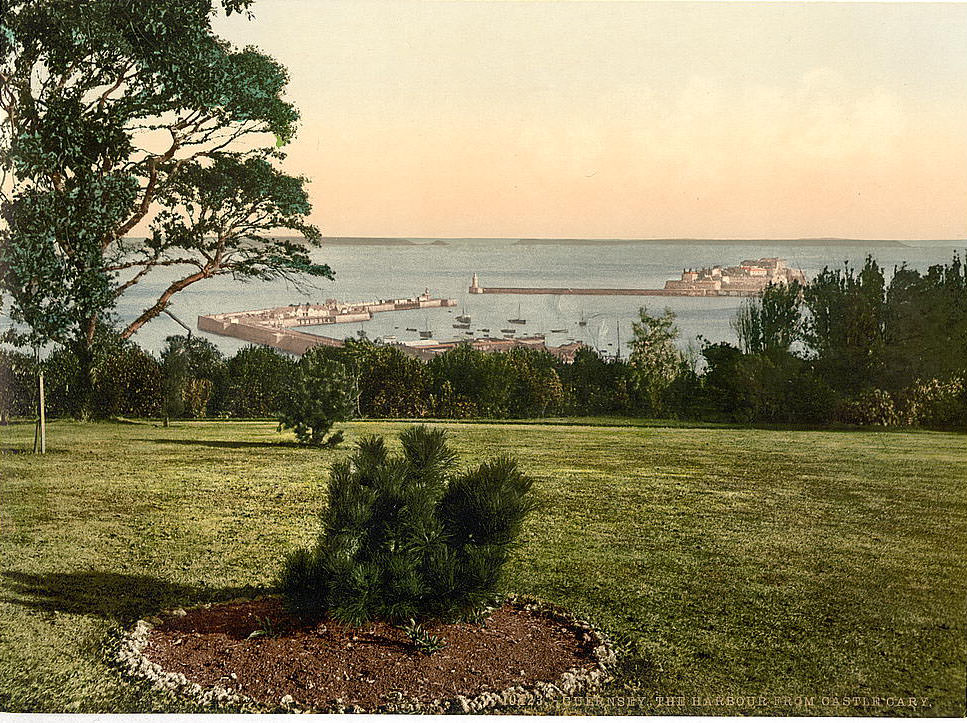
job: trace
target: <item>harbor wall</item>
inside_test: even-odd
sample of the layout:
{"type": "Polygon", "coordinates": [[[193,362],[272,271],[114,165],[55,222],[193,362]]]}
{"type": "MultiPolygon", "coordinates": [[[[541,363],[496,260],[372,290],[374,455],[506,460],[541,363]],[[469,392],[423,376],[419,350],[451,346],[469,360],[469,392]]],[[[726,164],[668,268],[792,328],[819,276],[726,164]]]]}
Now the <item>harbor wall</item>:
{"type": "Polygon", "coordinates": [[[287,353],[301,356],[310,348],[321,345],[339,347],[345,345],[342,340],[298,331],[286,328],[273,328],[243,321],[219,319],[209,316],[199,316],[197,320],[197,328],[201,331],[225,336],[229,336],[253,343],[271,347],[287,353]]]}

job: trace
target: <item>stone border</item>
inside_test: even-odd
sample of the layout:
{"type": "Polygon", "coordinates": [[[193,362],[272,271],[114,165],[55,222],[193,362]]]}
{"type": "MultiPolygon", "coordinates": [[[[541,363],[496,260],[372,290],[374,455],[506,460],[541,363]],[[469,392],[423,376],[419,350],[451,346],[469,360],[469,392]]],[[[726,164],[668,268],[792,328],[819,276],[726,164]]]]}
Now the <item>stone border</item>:
{"type": "MultiPolygon", "coordinates": [[[[204,706],[215,708],[225,705],[239,706],[248,712],[363,713],[477,713],[505,706],[533,706],[593,689],[613,679],[612,672],[617,661],[615,650],[610,640],[588,622],[579,619],[561,607],[530,597],[511,594],[504,597],[504,601],[521,609],[566,624],[575,629],[581,642],[592,646],[591,659],[596,665],[591,671],[577,666],[569,670],[558,680],[551,682],[541,681],[531,684],[511,687],[499,692],[485,692],[473,698],[463,696],[427,702],[414,698],[400,698],[369,710],[355,705],[345,705],[340,701],[329,707],[304,706],[287,694],[274,704],[257,700],[220,686],[206,687],[188,680],[185,675],[167,671],[147,658],[144,652],[152,627],[160,622],[159,616],[139,620],[130,631],[121,631],[111,657],[125,675],[145,681],[155,688],[204,706]]],[[[183,608],[162,614],[178,616],[187,614],[183,608]]],[[[230,600],[220,604],[246,602],[257,598],[230,600]]]]}

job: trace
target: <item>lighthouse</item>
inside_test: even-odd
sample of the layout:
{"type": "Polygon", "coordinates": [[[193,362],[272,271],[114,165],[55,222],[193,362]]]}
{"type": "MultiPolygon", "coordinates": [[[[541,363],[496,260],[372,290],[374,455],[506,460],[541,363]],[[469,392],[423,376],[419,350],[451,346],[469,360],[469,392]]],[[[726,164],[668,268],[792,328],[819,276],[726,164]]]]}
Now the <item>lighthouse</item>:
{"type": "Polygon", "coordinates": [[[468,290],[470,294],[483,294],[483,289],[479,286],[477,273],[475,272],[472,276],[471,284],[468,290]]]}

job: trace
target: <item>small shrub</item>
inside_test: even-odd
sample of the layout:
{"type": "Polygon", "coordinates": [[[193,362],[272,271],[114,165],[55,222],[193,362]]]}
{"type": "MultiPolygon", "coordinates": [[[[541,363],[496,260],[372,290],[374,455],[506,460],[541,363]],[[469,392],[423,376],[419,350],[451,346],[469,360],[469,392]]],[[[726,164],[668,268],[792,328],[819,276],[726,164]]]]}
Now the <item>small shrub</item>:
{"type": "Polygon", "coordinates": [[[369,437],[359,442],[353,457],[332,467],[327,505],[322,515],[322,530],[315,546],[288,555],[277,583],[291,607],[305,613],[324,614],[355,624],[371,619],[399,621],[432,617],[451,619],[468,616],[494,602],[501,572],[527,513],[532,509],[531,492],[532,480],[521,473],[512,459],[502,458],[489,461],[461,474],[454,470],[455,455],[448,445],[446,431],[417,426],[401,433],[402,455],[390,456],[382,437],[369,437]]]}
{"type": "Polygon", "coordinates": [[[256,617],[259,627],[251,632],[246,639],[267,638],[275,638],[280,636],[280,631],[270,617],[256,617]]]}
{"type": "Polygon", "coordinates": [[[900,413],[904,423],[932,427],[949,427],[967,425],[967,382],[958,376],[947,380],[932,379],[928,380],[918,380],[901,394],[900,413]]]}
{"type": "Polygon", "coordinates": [[[10,417],[34,415],[35,411],[36,364],[29,355],[14,351],[0,349],[0,424],[6,424],[10,417]]]}
{"type": "Polygon", "coordinates": [[[900,424],[900,419],[892,398],[888,392],[880,389],[870,389],[856,395],[842,403],[838,408],[836,416],[837,420],[844,423],[867,426],[896,426],[900,424]]]}
{"type": "Polygon", "coordinates": [[[280,427],[292,428],[299,442],[307,445],[334,447],[344,439],[341,431],[326,437],[335,422],[347,419],[353,411],[352,382],[344,365],[329,359],[311,348],[300,360],[291,395],[280,420],[280,427]]]}
{"type": "Polygon", "coordinates": [[[441,637],[430,633],[420,624],[412,618],[401,627],[419,651],[429,656],[441,650],[446,646],[446,641],[441,637]]]}

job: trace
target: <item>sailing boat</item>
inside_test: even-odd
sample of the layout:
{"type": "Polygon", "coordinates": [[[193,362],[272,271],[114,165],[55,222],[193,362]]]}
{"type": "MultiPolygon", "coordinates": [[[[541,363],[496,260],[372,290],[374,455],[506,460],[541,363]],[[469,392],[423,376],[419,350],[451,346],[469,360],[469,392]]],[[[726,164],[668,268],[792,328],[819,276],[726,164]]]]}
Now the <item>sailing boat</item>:
{"type": "MultiPolygon", "coordinates": [[[[469,324],[471,321],[471,316],[467,315],[464,307],[461,314],[455,317],[456,321],[462,324],[469,324]]],[[[460,328],[455,326],[454,324],[454,328],[460,328]]],[[[464,328],[469,328],[467,327],[461,327],[464,328]]]]}
{"type": "Polygon", "coordinates": [[[582,309],[581,317],[579,321],[578,320],[578,325],[581,327],[586,327],[587,325],[587,319],[583,310],[582,309]]]}
{"type": "Polygon", "coordinates": [[[521,306],[519,303],[518,312],[518,318],[508,319],[508,323],[516,325],[522,325],[526,324],[526,319],[521,318],[521,306]]]}
{"type": "Polygon", "coordinates": [[[419,335],[421,339],[431,339],[433,331],[429,330],[428,318],[425,315],[424,324],[424,330],[419,330],[419,335]]]}

